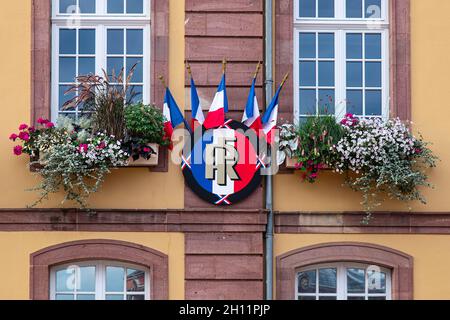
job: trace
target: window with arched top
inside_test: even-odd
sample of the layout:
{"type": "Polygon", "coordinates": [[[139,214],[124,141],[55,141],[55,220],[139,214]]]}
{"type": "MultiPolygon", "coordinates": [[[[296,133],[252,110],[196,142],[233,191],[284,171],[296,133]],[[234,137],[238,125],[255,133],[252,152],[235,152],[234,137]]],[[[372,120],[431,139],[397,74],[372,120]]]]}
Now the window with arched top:
{"type": "Polygon", "coordinates": [[[50,300],[150,300],[150,270],[142,266],[124,263],[117,261],[81,261],[53,267],[50,274],[50,300]]]}
{"type": "Polygon", "coordinates": [[[339,263],[330,263],[304,267],[298,270],[296,278],[296,292],[297,300],[391,300],[391,270],[389,269],[373,265],[350,262],[343,262],[339,263]]]}

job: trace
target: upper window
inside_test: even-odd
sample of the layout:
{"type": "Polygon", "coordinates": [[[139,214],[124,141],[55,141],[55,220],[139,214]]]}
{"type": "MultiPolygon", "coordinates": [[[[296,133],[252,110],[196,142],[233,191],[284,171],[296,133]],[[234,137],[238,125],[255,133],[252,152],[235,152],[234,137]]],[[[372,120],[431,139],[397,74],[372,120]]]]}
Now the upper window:
{"type": "MultiPolygon", "coordinates": [[[[133,92],[135,101],[150,102],[150,0],[53,0],[52,17],[52,118],[56,119],[61,114],[77,118],[84,111],[79,108],[66,110],[61,107],[77,93],[70,95],[65,94],[68,88],[75,84],[77,76],[92,74],[103,75],[104,69],[108,76],[117,75],[122,71],[127,74],[135,66],[133,77],[130,82],[130,93],[133,92]]],[[[126,78],[122,76],[124,83],[113,83],[113,85],[124,85],[126,78]]]]}
{"type": "Polygon", "coordinates": [[[73,263],[69,265],[57,266],[52,269],[50,275],[50,298],[53,300],[150,300],[150,283],[149,271],[143,267],[108,261],[95,261],[91,262],[73,263]]]}
{"type": "Polygon", "coordinates": [[[294,14],[294,58],[295,92],[294,96],[295,114],[297,120],[313,115],[334,114],[338,118],[342,118],[347,113],[352,113],[361,117],[380,117],[387,118],[389,114],[389,36],[388,9],[387,0],[296,0],[294,14]]]}
{"type": "Polygon", "coordinates": [[[298,300],[391,300],[391,272],[387,269],[378,267],[352,263],[339,263],[337,264],[312,266],[299,270],[296,281],[296,295],[298,300]]]}

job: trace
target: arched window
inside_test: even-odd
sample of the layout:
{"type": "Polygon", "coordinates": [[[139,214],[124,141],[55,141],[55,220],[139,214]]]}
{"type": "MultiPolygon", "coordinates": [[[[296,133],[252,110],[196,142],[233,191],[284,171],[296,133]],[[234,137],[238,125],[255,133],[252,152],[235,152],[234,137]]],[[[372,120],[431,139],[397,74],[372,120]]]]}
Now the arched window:
{"type": "Polygon", "coordinates": [[[413,258],[409,255],[394,249],[369,243],[347,242],[338,242],[334,243],[326,243],[304,247],[291,251],[277,257],[277,299],[286,300],[294,299],[311,300],[330,298],[341,300],[348,299],[381,299],[408,300],[413,298],[413,258]]]}
{"type": "Polygon", "coordinates": [[[150,269],[137,265],[127,264],[116,261],[84,261],[82,262],[74,262],[67,264],[53,267],[50,274],[50,299],[53,300],[150,300],[150,269]]]}
{"type": "Polygon", "coordinates": [[[46,300],[50,299],[65,300],[92,300],[96,299],[117,300],[141,300],[145,299],[158,300],[168,300],[168,257],[163,253],[144,246],[122,241],[99,239],[101,240],[84,240],[64,243],[48,247],[31,254],[30,285],[30,297],[34,300],[46,300]]]}
{"type": "Polygon", "coordinates": [[[335,263],[310,266],[299,269],[296,279],[296,294],[298,300],[391,300],[391,270],[380,266],[348,262],[342,263],[335,263]]]}

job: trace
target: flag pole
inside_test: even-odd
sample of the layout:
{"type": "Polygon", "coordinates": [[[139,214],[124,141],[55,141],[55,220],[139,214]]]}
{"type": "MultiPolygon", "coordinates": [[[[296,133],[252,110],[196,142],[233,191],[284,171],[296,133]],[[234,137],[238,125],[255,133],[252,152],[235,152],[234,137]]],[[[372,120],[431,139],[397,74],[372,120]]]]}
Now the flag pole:
{"type": "Polygon", "coordinates": [[[164,87],[165,88],[167,88],[167,86],[164,78],[161,74],[159,77],[159,79],[164,87]]]}
{"type": "Polygon", "coordinates": [[[261,68],[261,61],[259,61],[257,65],[256,70],[254,74],[254,77],[252,78],[256,79],[258,75],[261,68]]]}
{"type": "Polygon", "coordinates": [[[188,72],[188,74],[192,79],[192,72],[191,67],[188,61],[186,59],[185,65],[186,63],[186,68],[188,72]]]}
{"type": "Polygon", "coordinates": [[[289,71],[284,77],[282,81],[280,86],[284,86],[285,82],[288,80],[289,76],[289,71]]]}
{"type": "Polygon", "coordinates": [[[226,73],[227,61],[225,57],[222,62],[222,73],[224,74],[226,73]]]}

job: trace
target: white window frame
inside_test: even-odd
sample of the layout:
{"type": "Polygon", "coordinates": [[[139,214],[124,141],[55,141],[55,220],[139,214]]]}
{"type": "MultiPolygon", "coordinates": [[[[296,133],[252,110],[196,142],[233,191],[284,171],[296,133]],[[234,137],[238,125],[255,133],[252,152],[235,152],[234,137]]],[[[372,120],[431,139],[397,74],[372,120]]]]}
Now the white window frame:
{"type": "MultiPolygon", "coordinates": [[[[105,300],[107,295],[123,295],[125,300],[127,298],[126,283],[126,275],[125,273],[124,286],[124,292],[106,292],[106,267],[115,267],[137,269],[145,272],[145,289],[144,294],[141,292],[137,292],[134,295],[144,295],[144,300],[151,300],[150,289],[151,291],[150,282],[150,274],[151,270],[142,266],[119,262],[118,261],[102,260],[98,260],[96,261],[86,261],[70,263],[53,267],[50,272],[50,300],[56,300],[56,295],[59,294],[77,295],[82,294],[93,295],[94,292],[80,292],[76,291],[72,292],[56,292],[56,272],[72,267],[95,267],[95,296],[95,300],[105,300]]],[[[128,295],[132,295],[129,292],[128,295]]]]}
{"type": "MultiPolygon", "coordinates": [[[[96,39],[95,62],[96,67],[95,74],[102,76],[103,74],[102,69],[107,70],[107,29],[143,29],[143,84],[142,100],[144,104],[149,104],[151,100],[151,41],[151,0],[144,0],[144,14],[111,14],[107,13],[107,0],[96,0],[96,14],[85,14],[81,13],[76,15],[59,13],[59,0],[52,0],[52,69],[51,92],[51,118],[55,122],[61,112],[59,107],[59,29],[96,29],[96,39]]],[[[77,68],[78,70],[78,58],[85,55],[78,55],[78,35],[77,37],[77,54],[72,56],[76,57],[77,68]]],[[[73,113],[78,117],[80,111],[64,112],[65,113],[73,113]]],[[[126,49],[126,31],[124,37],[124,44],[126,49]]],[[[127,56],[134,56],[123,53],[127,56]]]]}
{"type": "MultiPolygon", "coordinates": [[[[299,37],[300,33],[335,33],[335,102],[335,115],[337,120],[341,120],[346,114],[346,92],[347,88],[346,83],[346,33],[359,33],[363,34],[363,39],[365,33],[377,33],[381,34],[382,48],[381,56],[382,68],[382,113],[381,118],[385,119],[389,118],[390,93],[389,60],[389,0],[381,0],[382,10],[379,18],[346,18],[346,0],[334,0],[335,8],[335,18],[308,18],[299,16],[299,0],[294,0],[294,32],[293,39],[294,55],[293,60],[294,90],[293,94],[294,100],[294,121],[297,125],[302,117],[311,116],[309,115],[300,114],[300,97],[299,92],[300,86],[299,63],[300,59],[299,54],[299,37]]],[[[364,53],[365,48],[363,44],[363,59],[357,59],[364,61],[372,61],[365,58],[364,53]]],[[[363,87],[363,107],[365,103],[365,87],[363,87]]],[[[318,15],[318,0],[316,0],[316,15],[318,15]]],[[[363,78],[365,70],[365,65],[363,62],[363,78]]],[[[316,65],[316,77],[318,77],[317,67],[316,65]]],[[[321,61],[319,58],[314,61],[321,61]]],[[[315,109],[318,110],[317,104],[315,109]]]]}
{"type": "Polygon", "coordinates": [[[337,300],[346,300],[350,297],[364,297],[366,301],[370,297],[384,297],[388,300],[392,300],[392,270],[382,267],[366,264],[347,262],[341,262],[339,263],[330,263],[313,265],[301,268],[296,271],[295,290],[295,296],[297,300],[301,297],[315,297],[317,301],[321,297],[337,297],[337,300]],[[365,271],[365,293],[347,293],[347,269],[353,269],[351,268],[364,269],[365,271]],[[337,287],[336,294],[326,293],[328,294],[323,294],[319,293],[319,269],[336,269],[337,273],[336,275],[337,279],[337,287]],[[382,294],[368,294],[368,274],[367,270],[373,270],[375,269],[386,274],[386,293],[382,294]],[[316,293],[298,293],[298,287],[299,273],[309,271],[311,271],[316,270],[316,293]]]}

